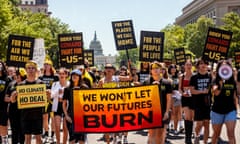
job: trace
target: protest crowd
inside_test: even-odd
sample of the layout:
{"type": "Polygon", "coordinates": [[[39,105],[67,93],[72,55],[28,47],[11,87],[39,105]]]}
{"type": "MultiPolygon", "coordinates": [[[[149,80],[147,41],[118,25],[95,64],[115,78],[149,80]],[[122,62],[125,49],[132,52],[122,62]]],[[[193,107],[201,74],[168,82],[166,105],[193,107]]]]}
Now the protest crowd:
{"type": "Polygon", "coordinates": [[[184,48],[174,48],[175,61],[167,62],[163,59],[164,47],[164,32],[141,31],[141,36],[139,52],[139,65],[133,65],[128,53],[128,49],[137,48],[134,34],[132,20],[112,22],[117,50],[126,50],[127,63],[117,66],[108,61],[101,68],[89,63],[94,61],[93,52],[89,54],[89,59],[84,56],[88,52],[83,49],[82,33],[58,34],[59,46],[59,59],[53,61],[45,56],[38,62],[33,60],[34,38],[22,36],[10,35],[7,57],[7,61],[0,61],[0,139],[2,144],[31,144],[34,139],[36,144],[49,143],[63,144],[72,143],[86,144],[88,139],[88,134],[95,133],[102,133],[102,137],[98,138],[108,144],[128,144],[129,131],[147,130],[147,144],[164,144],[170,142],[167,138],[167,133],[184,134],[185,144],[208,144],[209,140],[214,144],[219,144],[222,127],[225,125],[229,144],[236,144],[235,132],[237,117],[238,99],[240,95],[240,74],[235,67],[236,60],[228,59],[227,55],[232,33],[214,28],[209,29],[202,58],[187,58],[184,48]],[[214,133],[210,137],[210,128],[214,133]],[[11,133],[11,142],[7,139],[11,133]],[[212,49],[212,47],[219,47],[219,49],[212,49]]]}
{"type": "MultiPolygon", "coordinates": [[[[33,134],[37,144],[46,143],[64,143],[79,143],[84,144],[87,140],[87,132],[75,133],[73,120],[74,116],[73,104],[74,99],[72,93],[72,89],[86,90],[88,89],[123,88],[154,85],[158,85],[161,98],[161,119],[157,119],[162,123],[162,127],[152,128],[148,129],[148,144],[163,144],[167,141],[166,134],[171,130],[176,136],[180,133],[185,133],[185,144],[199,144],[201,135],[203,136],[202,143],[207,144],[209,139],[209,128],[213,129],[213,134],[211,137],[211,143],[217,144],[220,137],[222,126],[226,125],[228,139],[230,144],[235,144],[236,142],[234,130],[236,126],[239,89],[240,85],[240,74],[232,65],[232,61],[228,60],[220,60],[214,68],[207,61],[200,58],[195,63],[188,59],[182,67],[175,64],[168,64],[156,61],[152,62],[142,62],[140,70],[130,64],[121,66],[117,68],[109,62],[105,64],[104,69],[100,70],[95,67],[90,67],[86,59],[83,65],[75,66],[74,70],[62,67],[55,70],[51,60],[45,60],[41,70],[36,62],[31,60],[26,63],[24,68],[19,68],[11,66],[7,67],[3,61],[0,61],[0,80],[1,84],[0,119],[0,125],[1,143],[6,144],[10,143],[30,144],[33,134]],[[17,98],[21,91],[17,87],[23,86],[24,90],[30,94],[43,91],[46,95],[46,102],[45,107],[34,107],[19,109],[18,104],[25,100],[17,98]],[[44,84],[46,88],[29,88],[35,84],[44,84]],[[11,129],[11,142],[8,139],[8,129],[11,129]],[[212,127],[209,127],[211,122],[212,127]],[[62,135],[59,134],[62,130],[62,135]],[[227,75],[225,71],[228,71],[227,75]]],[[[102,138],[106,143],[121,144],[128,144],[128,131],[120,131],[118,132],[104,132],[102,138]]],[[[33,98],[36,102],[45,99],[41,96],[33,98]]]]}

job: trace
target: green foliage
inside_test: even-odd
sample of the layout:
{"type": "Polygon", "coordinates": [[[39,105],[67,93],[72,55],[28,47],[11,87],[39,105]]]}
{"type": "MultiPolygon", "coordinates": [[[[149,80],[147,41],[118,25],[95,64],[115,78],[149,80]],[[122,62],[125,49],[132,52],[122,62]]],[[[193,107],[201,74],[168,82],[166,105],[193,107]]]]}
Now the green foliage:
{"type": "MultiPolygon", "coordinates": [[[[16,6],[19,4],[20,0],[0,0],[0,59],[6,60],[6,54],[8,42],[8,38],[9,34],[29,36],[36,38],[43,38],[45,41],[45,45],[47,57],[51,59],[56,67],[58,66],[58,34],[65,33],[69,33],[73,32],[68,25],[64,23],[60,20],[56,18],[47,16],[44,14],[38,13],[24,12],[16,6]]],[[[179,26],[175,25],[167,25],[164,29],[160,30],[165,33],[164,50],[164,58],[169,58],[173,59],[173,52],[175,48],[179,48],[184,47],[187,53],[191,53],[193,57],[201,57],[203,50],[207,34],[208,27],[215,26],[213,20],[203,16],[198,19],[196,23],[187,25],[183,28],[179,26]]],[[[222,20],[225,24],[219,28],[234,32],[233,33],[233,36],[230,49],[229,50],[229,57],[233,57],[235,49],[240,49],[240,18],[238,14],[234,13],[227,13],[222,20]]],[[[128,49],[130,61],[134,66],[138,65],[139,55],[139,48],[135,49],[128,49]]],[[[127,61],[126,51],[122,50],[124,51],[119,51],[119,56],[116,58],[119,66],[121,61],[127,61]]]]}
{"type": "Polygon", "coordinates": [[[72,32],[67,24],[61,22],[59,19],[50,17],[44,14],[40,13],[25,12],[21,11],[18,7],[17,9],[16,6],[19,2],[19,0],[0,0],[1,5],[0,6],[0,46],[1,57],[0,58],[5,60],[6,58],[6,54],[8,42],[8,38],[9,34],[21,35],[28,36],[36,38],[43,38],[45,42],[45,46],[47,54],[47,57],[51,59],[56,67],[57,65],[58,67],[58,44],[57,35],[63,33],[67,33],[72,32]]]}
{"type": "Polygon", "coordinates": [[[174,49],[179,48],[185,47],[184,46],[184,29],[181,27],[177,25],[170,25],[166,26],[163,30],[160,31],[164,32],[165,36],[164,45],[164,58],[173,59],[174,57],[174,49]]]}
{"type": "Polygon", "coordinates": [[[232,13],[227,13],[222,19],[224,23],[224,25],[220,27],[225,30],[233,32],[232,39],[230,47],[228,54],[229,55],[227,56],[232,58],[234,55],[234,50],[240,50],[240,17],[237,13],[231,12],[232,13]]]}
{"type": "Polygon", "coordinates": [[[11,3],[10,3],[6,0],[0,0],[0,59],[5,59],[5,55],[6,45],[8,34],[3,32],[4,30],[5,32],[5,28],[6,30],[9,24],[10,24],[13,17],[12,7],[11,3]]]}
{"type": "Polygon", "coordinates": [[[209,18],[204,17],[206,16],[201,16],[197,21],[197,23],[192,26],[187,26],[186,29],[187,31],[189,28],[189,32],[186,33],[188,34],[186,38],[187,38],[187,46],[191,52],[193,52],[197,58],[201,57],[202,55],[205,43],[208,30],[209,27],[213,27],[214,25],[213,20],[209,18]]]}
{"type": "MultiPolygon", "coordinates": [[[[131,65],[136,66],[138,64],[139,56],[139,48],[135,48],[133,49],[128,49],[129,58],[131,62],[131,65]]],[[[123,64],[127,65],[128,60],[127,55],[125,50],[121,50],[123,51],[119,51],[119,57],[118,55],[117,60],[118,64],[115,64],[120,66],[122,61],[126,62],[123,64]]]]}

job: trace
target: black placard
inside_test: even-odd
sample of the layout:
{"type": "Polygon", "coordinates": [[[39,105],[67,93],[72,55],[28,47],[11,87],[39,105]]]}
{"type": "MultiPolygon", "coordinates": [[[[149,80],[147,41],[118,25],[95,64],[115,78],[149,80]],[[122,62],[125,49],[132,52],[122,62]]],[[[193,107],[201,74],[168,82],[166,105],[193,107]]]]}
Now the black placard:
{"type": "Polygon", "coordinates": [[[140,48],[139,60],[142,61],[149,62],[156,61],[163,62],[163,56],[164,38],[164,33],[162,32],[157,32],[145,31],[141,31],[140,48]]]}
{"type": "Polygon", "coordinates": [[[219,60],[227,58],[227,56],[231,41],[232,37],[232,32],[219,29],[215,28],[213,28],[209,27],[207,37],[205,43],[205,45],[203,53],[203,59],[206,60],[213,62],[218,62],[219,60]]]}
{"type": "Polygon", "coordinates": [[[235,50],[235,67],[238,69],[240,69],[240,50],[235,50]]]}
{"type": "Polygon", "coordinates": [[[6,64],[9,66],[24,67],[25,67],[25,63],[30,60],[32,60],[33,56],[34,40],[34,38],[30,37],[15,35],[9,35],[8,43],[7,58],[6,64]]]}
{"type": "Polygon", "coordinates": [[[83,64],[83,42],[82,33],[71,33],[69,34],[59,34],[58,37],[59,47],[60,59],[60,63],[62,67],[71,68],[75,65],[79,65],[83,64]]]}
{"type": "Polygon", "coordinates": [[[89,50],[84,50],[84,59],[87,59],[88,61],[89,66],[94,66],[94,50],[91,50],[87,49],[89,50]]]}
{"type": "Polygon", "coordinates": [[[174,54],[177,66],[178,65],[184,65],[186,60],[185,57],[185,49],[183,48],[176,48],[178,49],[174,49],[174,54]]]}
{"type": "Polygon", "coordinates": [[[189,54],[185,54],[185,59],[188,60],[188,59],[192,60],[192,55],[188,53],[189,54]]]}
{"type": "Polygon", "coordinates": [[[112,26],[115,40],[115,42],[117,50],[123,50],[128,49],[137,48],[136,43],[134,31],[132,20],[126,20],[124,21],[116,21],[112,22],[112,26]]]}

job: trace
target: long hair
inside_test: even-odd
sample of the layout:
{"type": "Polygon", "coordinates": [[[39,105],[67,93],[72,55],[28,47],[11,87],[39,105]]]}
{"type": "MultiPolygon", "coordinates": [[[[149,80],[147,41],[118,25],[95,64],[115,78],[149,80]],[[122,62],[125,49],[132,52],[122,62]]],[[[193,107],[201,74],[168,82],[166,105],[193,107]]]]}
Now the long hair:
{"type": "MultiPolygon", "coordinates": [[[[88,88],[88,87],[84,82],[81,75],[79,75],[79,80],[77,86],[79,86],[81,88],[88,88]]],[[[70,77],[70,86],[68,87],[73,88],[74,88],[74,83],[72,79],[72,75],[74,74],[71,74],[70,77]]]]}
{"type": "Polygon", "coordinates": [[[1,74],[2,72],[2,77],[7,77],[8,76],[7,71],[7,70],[6,66],[4,62],[0,60],[1,65],[2,63],[2,67],[1,74]]]}
{"type": "Polygon", "coordinates": [[[173,78],[174,77],[178,77],[178,73],[179,73],[176,65],[175,64],[171,64],[172,65],[169,65],[168,69],[168,73],[170,76],[171,74],[173,78]],[[176,70],[175,74],[173,75],[172,74],[171,71],[174,67],[176,70]]]}
{"type": "MultiPolygon", "coordinates": [[[[56,72],[53,66],[51,66],[50,69],[51,76],[52,74],[53,76],[56,72]]],[[[46,70],[45,68],[43,74],[45,75],[46,74],[46,70]]]]}

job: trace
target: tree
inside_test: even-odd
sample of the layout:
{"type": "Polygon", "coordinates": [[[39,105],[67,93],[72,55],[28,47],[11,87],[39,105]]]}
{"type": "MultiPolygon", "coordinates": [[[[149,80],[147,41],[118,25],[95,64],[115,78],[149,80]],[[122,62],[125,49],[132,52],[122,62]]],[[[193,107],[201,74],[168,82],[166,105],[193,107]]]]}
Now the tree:
{"type": "Polygon", "coordinates": [[[5,32],[5,28],[6,30],[9,24],[10,24],[13,17],[12,7],[11,3],[8,2],[8,0],[0,0],[0,59],[5,59],[5,54],[7,39],[8,35],[7,33],[3,33],[4,30],[5,32]]]}
{"type": "Polygon", "coordinates": [[[233,57],[234,55],[234,50],[240,50],[240,17],[237,13],[232,12],[225,14],[225,15],[222,19],[224,23],[224,25],[219,28],[221,28],[225,30],[233,32],[230,48],[228,52],[228,57],[233,57]]]}
{"type": "Polygon", "coordinates": [[[205,44],[207,34],[209,26],[213,27],[214,25],[213,20],[209,18],[204,17],[206,16],[201,16],[197,21],[197,23],[192,26],[187,26],[191,29],[192,33],[191,35],[189,32],[188,31],[188,35],[190,34],[190,35],[187,40],[187,46],[191,52],[193,52],[196,56],[197,58],[202,56],[203,51],[205,44]]]}
{"type": "MultiPolygon", "coordinates": [[[[133,49],[128,49],[129,58],[131,61],[131,65],[136,66],[138,64],[139,58],[139,48],[135,48],[133,49]]],[[[118,64],[120,67],[122,61],[122,64],[127,65],[128,59],[127,60],[127,55],[125,50],[121,50],[123,51],[119,51],[119,56],[117,58],[117,62],[119,62],[118,64]]]]}
{"type": "Polygon", "coordinates": [[[11,1],[15,5],[17,4],[18,0],[10,0],[8,1],[4,0],[0,0],[1,3],[0,8],[0,25],[1,23],[0,32],[0,49],[1,55],[0,55],[2,59],[6,59],[6,55],[8,42],[7,43],[9,34],[12,34],[28,36],[36,38],[43,38],[45,42],[45,46],[47,54],[47,58],[48,56],[53,62],[55,66],[58,66],[58,42],[57,38],[58,34],[63,33],[67,33],[72,32],[67,24],[63,23],[58,19],[56,18],[52,18],[42,13],[33,13],[29,11],[27,12],[21,10],[11,5],[11,1]]]}
{"type": "Polygon", "coordinates": [[[174,57],[174,50],[175,48],[179,48],[184,47],[184,29],[181,27],[177,25],[169,25],[167,26],[163,29],[160,31],[164,32],[165,37],[164,44],[164,58],[168,58],[173,59],[174,57]]]}

